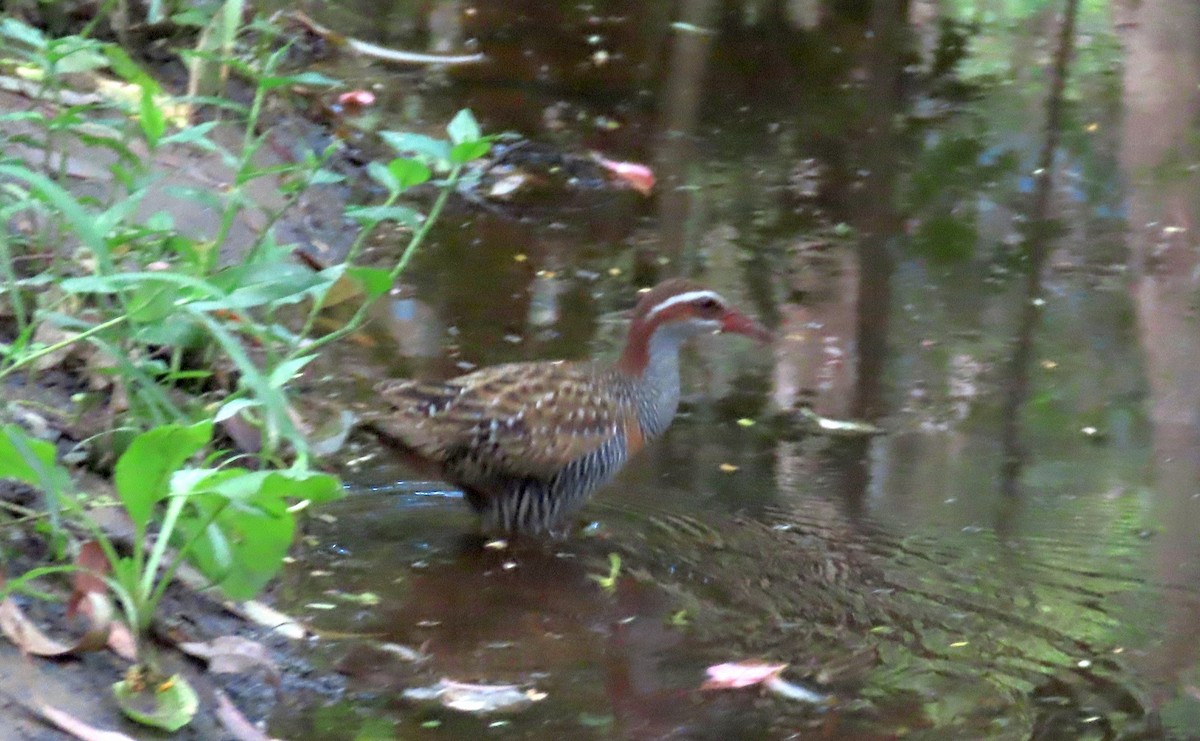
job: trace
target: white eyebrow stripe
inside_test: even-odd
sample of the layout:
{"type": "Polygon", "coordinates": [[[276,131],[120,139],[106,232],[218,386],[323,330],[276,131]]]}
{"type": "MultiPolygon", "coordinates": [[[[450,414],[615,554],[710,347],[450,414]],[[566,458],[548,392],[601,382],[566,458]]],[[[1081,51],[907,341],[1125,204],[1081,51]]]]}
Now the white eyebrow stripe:
{"type": "Polygon", "coordinates": [[[698,290],[686,292],[672,296],[656,305],[647,313],[646,319],[650,319],[659,313],[675,305],[682,303],[686,303],[703,298],[709,298],[714,300],[723,305],[725,303],[723,298],[718,294],[709,290],[698,290]]]}

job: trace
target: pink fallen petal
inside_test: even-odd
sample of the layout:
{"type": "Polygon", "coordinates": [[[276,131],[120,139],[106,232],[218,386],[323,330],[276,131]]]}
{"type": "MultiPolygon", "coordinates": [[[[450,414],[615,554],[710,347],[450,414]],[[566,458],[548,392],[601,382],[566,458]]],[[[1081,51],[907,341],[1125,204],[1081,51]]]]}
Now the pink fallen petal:
{"type": "Polygon", "coordinates": [[[596,162],[643,195],[649,195],[655,185],[656,179],[652,169],[640,163],[609,160],[599,155],[595,155],[596,162]]]}
{"type": "Polygon", "coordinates": [[[361,108],[370,106],[374,104],[376,99],[375,95],[371,92],[366,90],[355,90],[342,93],[338,96],[337,100],[340,105],[352,108],[361,108]]]}
{"type": "Polygon", "coordinates": [[[768,664],[757,662],[734,662],[711,666],[707,668],[708,679],[702,684],[701,689],[727,689],[742,688],[757,685],[778,676],[787,668],[787,664],[768,664]]]}

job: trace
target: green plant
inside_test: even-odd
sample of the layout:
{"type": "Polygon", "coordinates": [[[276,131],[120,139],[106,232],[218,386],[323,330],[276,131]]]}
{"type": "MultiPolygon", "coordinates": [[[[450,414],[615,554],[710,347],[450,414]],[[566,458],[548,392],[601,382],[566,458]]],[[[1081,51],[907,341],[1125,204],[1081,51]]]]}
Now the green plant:
{"type": "Polygon", "coordinates": [[[333,80],[309,73],[290,75],[279,72],[287,48],[266,51],[259,62],[226,57],[222,63],[253,84],[254,97],[248,106],[209,99],[190,101],[217,104],[240,118],[241,144],[232,150],[217,143],[215,120],[173,130],[168,112],[177,104],[118,47],[84,39],[45,39],[35,30],[8,18],[0,24],[0,35],[15,42],[49,100],[60,100],[65,92],[59,73],[68,58],[92,70],[110,70],[126,82],[137,101],[122,108],[113,101],[52,109],[54,114],[0,116],[0,123],[15,117],[45,135],[31,140],[43,154],[41,164],[25,159],[0,159],[0,218],[24,215],[44,223],[37,235],[62,235],[77,245],[73,252],[51,247],[43,236],[24,241],[0,233],[0,277],[18,329],[11,343],[0,344],[0,379],[35,366],[54,353],[85,344],[104,357],[113,380],[122,387],[133,423],[143,429],[175,420],[212,418],[210,399],[174,393],[209,381],[213,367],[233,369],[237,381],[214,414],[220,420],[237,414],[261,430],[261,457],[276,461],[284,447],[303,460],[310,452],[289,406],[287,385],[321,347],[360,329],[372,304],[387,293],[437,219],[468,162],[485,154],[490,144],[468,111],[460,112],[448,126],[449,140],[387,132],[385,139],[413,156],[371,165],[367,170],[389,193],[383,204],[348,209],[363,227],[344,262],[316,272],[292,259],[293,246],[277,244],[272,227],[307,189],[340,179],[324,167],[334,148],[285,165],[265,165],[260,161],[270,132],[257,132],[267,96],[291,85],[332,85],[333,80]],[[175,189],[176,196],[218,213],[215,233],[210,240],[180,231],[166,210],[140,217],[139,210],[151,190],[160,187],[163,174],[155,165],[157,154],[170,145],[215,153],[231,174],[225,190],[175,189]],[[80,197],[62,186],[62,172],[48,165],[69,161],[71,141],[114,152],[112,185],[101,199],[80,197]],[[268,176],[279,183],[285,202],[267,214],[265,227],[235,263],[221,264],[235,221],[253,204],[251,185],[268,176]],[[384,221],[398,221],[413,230],[408,244],[390,269],[356,264],[373,230],[384,221]],[[332,289],[349,280],[362,300],[351,320],[334,331],[314,336],[315,321],[332,289]],[[433,179],[440,191],[427,217],[397,202],[410,189],[433,179]],[[39,273],[17,270],[14,257],[21,251],[53,255],[39,273]],[[295,306],[308,305],[300,320],[290,325],[285,317],[295,306]],[[84,115],[115,107],[121,115],[99,119],[84,115]]]}
{"type": "Polygon", "coordinates": [[[119,700],[135,719],[166,727],[178,721],[181,708],[189,707],[187,684],[179,677],[161,679],[146,637],[158,607],[178,568],[187,561],[228,597],[241,600],[254,597],[279,569],[296,532],[292,505],[301,502],[325,503],[342,495],[338,478],[299,467],[281,471],[253,471],[225,465],[188,466],[187,462],[200,454],[211,441],[212,423],[204,422],[192,425],[166,425],[138,435],[117,462],[114,477],[116,496],[135,527],[129,552],[123,552],[92,518],[84,500],[75,494],[68,472],[56,462],[53,445],[30,437],[17,426],[0,427],[0,478],[15,479],[39,488],[88,533],[103,553],[109,571],[103,578],[121,608],[125,621],[137,637],[139,663],[133,673],[114,688],[119,700]],[[173,692],[162,697],[164,723],[154,721],[160,716],[138,709],[135,675],[142,685],[160,687],[168,680],[173,692]],[[168,546],[175,546],[175,557],[169,558],[168,546]]]}

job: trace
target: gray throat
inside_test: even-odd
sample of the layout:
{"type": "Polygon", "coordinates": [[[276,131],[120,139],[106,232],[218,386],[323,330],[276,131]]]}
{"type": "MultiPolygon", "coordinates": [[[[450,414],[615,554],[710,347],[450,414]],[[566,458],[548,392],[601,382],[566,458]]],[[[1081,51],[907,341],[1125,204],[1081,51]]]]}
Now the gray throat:
{"type": "Polygon", "coordinates": [[[694,327],[682,323],[661,326],[651,336],[648,349],[648,363],[636,391],[640,420],[646,438],[656,438],[669,426],[677,411],[680,393],[679,353],[682,343],[691,336],[698,333],[694,327]]]}

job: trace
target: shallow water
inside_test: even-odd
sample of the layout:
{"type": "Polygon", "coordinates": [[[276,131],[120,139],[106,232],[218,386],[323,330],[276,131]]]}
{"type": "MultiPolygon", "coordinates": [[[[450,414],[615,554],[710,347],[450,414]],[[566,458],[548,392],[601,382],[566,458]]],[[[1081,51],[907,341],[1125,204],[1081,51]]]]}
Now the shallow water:
{"type": "Polygon", "coordinates": [[[682,3],[675,18],[663,4],[442,3],[428,16],[406,3],[375,15],[343,2],[334,17],[348,32],[397,46],[483,50],[490,62],[427,76],[356,67],[364,82],[387,80],[384,103],[397,128],[432,126],[469,105],[489,131],[508,130],[567,149],[651,164],[660,180],[654,197],[587,191],[520,207],[453,207],[407,277],[409,297],[396,305],[388,343],[346,363],[364,381],[386,374],[447,375],[467,365],[553,357],[613,356],[635,288],[677,271],[697,274],[779,330],[771,349],[730,338],[705,338],[686,357],[684,415],[583,512],[593,526],[568,541],[497,551],[479,547],[470,514],[454,494],[377,456],[347,468],[358,492],[313,522],[303,556],[288,573],[279,600],[332,636],[319,644],[331,667],[351,675],[356,692],[331,707],[292,697],[271,730],[285,738],[897,738],[1188,738],[1200,727],[1200,434],[1200,338],[1195,317],[1200,10],[1189,0],[1144,5],[1082,1],[1065,36],[1062,2],[961,2],[950,16],[914,1],[906,14],[852,3],[682,3]],[[401,691],[445,678],[529,687],[546,696],[520,712],[479,717],[401,698],[401,691]],[[706,666],[745,658],[790,664],[786,677],[831,697],[819,707],[751,690],[699,691],[706,666]],[[829,418],[872,420],[886,434],[853,440],[806,433],[788,412],[804,402],[829,418]],[[422,649],[428,660],[408,663],[367,638],[422,649]],[[611,593],[598,584],[615,552],[622,567],[611,593]]]}

